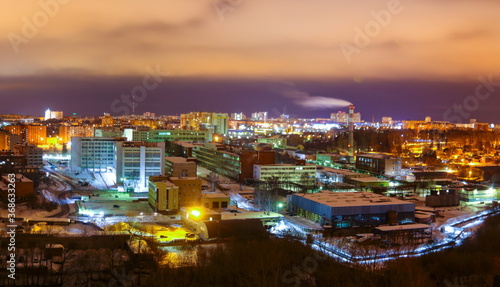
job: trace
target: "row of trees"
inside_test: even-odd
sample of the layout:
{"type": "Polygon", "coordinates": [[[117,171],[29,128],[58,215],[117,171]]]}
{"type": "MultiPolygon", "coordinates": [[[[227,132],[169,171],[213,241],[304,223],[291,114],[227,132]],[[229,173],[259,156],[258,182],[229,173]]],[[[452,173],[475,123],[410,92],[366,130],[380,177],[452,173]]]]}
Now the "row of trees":
{"type": "MultiPolygon", "coordinates": [[[[177,258],[177,264],[160,264],[147,268],[140,268],[141,261],[130,257],[130,254],[121,249],[66,250],[58,268],[41,264],[41,256],[44,252],[43,248],[26,248],[23,252],[24,262],[28,263],[25,269],[18,269],[17,280],[13,281],[6,276],[7,248],[0,249],[0,286],[178,286],[317,286],[415,286],[492,286],[495,277],[500,271],[500,215],[486,220],[475,236],[471,237],[460,246],[441,252],[434,253],[415,258],[401,258],[387,263],[383,266],[379,264],[347,264],[328,257],[311,247],[312,241],[293,234],[284,234],[280,237],[246,240],[231,240],[227,242],[185,247],[184,251],[196,254],[195,259],[177,258]]],[[[132,235],[144,240],[140,225],[132,225],[133,229],[140,228],[132,235]]],[[[374,253],[371,248],[360,249],[356,251],[359,256],[374,253]]]]}

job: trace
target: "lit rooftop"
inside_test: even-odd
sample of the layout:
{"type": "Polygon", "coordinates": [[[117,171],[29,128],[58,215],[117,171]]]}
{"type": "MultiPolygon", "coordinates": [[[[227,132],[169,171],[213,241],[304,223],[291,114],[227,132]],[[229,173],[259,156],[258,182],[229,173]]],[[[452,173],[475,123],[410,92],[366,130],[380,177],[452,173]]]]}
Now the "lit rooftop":
{"type": "Polygon", "coordinates": [[[368,192],[339,192],[323,191],[318,193],[295,194],[292,196],[299,196],[324,205],[331,207],[363,206],[386,205],[405,205],[409,204],[414,205],[414,203],[407,202],[394,198],[376,194],[368,192]]]}

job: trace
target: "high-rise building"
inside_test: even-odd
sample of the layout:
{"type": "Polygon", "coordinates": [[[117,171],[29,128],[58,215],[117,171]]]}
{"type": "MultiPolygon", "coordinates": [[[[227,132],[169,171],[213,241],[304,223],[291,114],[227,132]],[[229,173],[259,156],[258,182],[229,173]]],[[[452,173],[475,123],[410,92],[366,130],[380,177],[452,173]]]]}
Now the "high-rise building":
{"type": "Polygon", "coordinates": [[[63,117],[63,112],[61,111],[52,111],[49,109],[48,108],[45,112],[45,120],[54,119],[62,119],[63,117]]]}
{"type": "Polygon", "coordinates": [[[0,130],[0,150],[3,151],[10,151],[11,149],[11,135],[8,131],[4,131],[0,130]]]}
{"type": "Polygon", "coordinates": [[[235,113],[231,114],[231,119],[234,120],[244,120],[246,118],[244,114],[242,113],[235,113]]]}
{"type": "Polygon", "coordinates": [[[37,145],[43,145],[47,143],[47,127],[43,125],[37,124],[31,124],[27,125],[8,125],[3,128],[8,131],[13,135],[19,135],[22,142],[26,142],[37,145]]]}
{"type": "Polygon", "coordinates": [[[200,112],[192,112],[190,113],[181,115],[181,128],[189,130],[208,130],[218,134],[228,134],[228,118],[229,118],[227,113],[200,112]]]}
{"type": "Polygon", "coordinates": [[[9,134],[20,136],[21,140],[23,140],[23,142],[26,138],[26,131],[24,127],[24,125],[8,125],[4,127],[3,128],[9,132],[11,133],[9,134]]]}
{"type": "Polygon", "coordinates": [[[104,116],[101,117],[101,126],[104,127],[110,127],[114,126],[114,119],[109,113],[105,113],[104,116]]]}
{"type": "Polygon", "coordinates": [[[251,116],[252,120],[257,121],[267,121],[267,119],[268,113],[266,112],[254,112],[256,113],[252,113],[251,116]]]}
{"type": "Polygon", "coordinates": [[[382,124],[387,125],[391,125],[393,124],[393,120],[392,117],[382,117],[382,124]]]}
{"type": "MultiPolygon", "coordinates": [[[[340,111],[336,113],[331,113],[331,120],[335,122],[342,123],[346,123],[348,122],[349,114],[341,111],[340,111]]],[[[361,117],[360,113],[354,113],[354,122],[356,123],[360,123],[361,121],[361,117]]]]}
{"type": "Polygon", "coordinates": [[[93,137],[94,135],[94,127],[89,125],[63,125],[59,127],[59,137],[61,142],[64,143],[68,143],[70,142],[72,137],[93,137]]]}
{"type": "Polygon", "coordinates": [[[42,125],[38,125],[32,124],[31,125],[27,125],[25,126],[26,132],[26,142],[37,145],[43,145],[47,143],[47,127],[42,125]]]}

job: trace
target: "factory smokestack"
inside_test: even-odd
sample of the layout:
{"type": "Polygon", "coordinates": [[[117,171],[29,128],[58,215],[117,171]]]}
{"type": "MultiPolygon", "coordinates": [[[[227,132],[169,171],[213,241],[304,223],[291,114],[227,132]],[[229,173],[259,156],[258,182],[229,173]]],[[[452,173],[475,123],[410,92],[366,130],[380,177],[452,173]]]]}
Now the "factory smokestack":
{"type": "Polygon", "coordinates": [[[349,162],[353,162],[354,160],[354,112],[355,106],[350,104],[349,108],[348,125],[349,130],[348,139],[348,150],[349,162]]]}

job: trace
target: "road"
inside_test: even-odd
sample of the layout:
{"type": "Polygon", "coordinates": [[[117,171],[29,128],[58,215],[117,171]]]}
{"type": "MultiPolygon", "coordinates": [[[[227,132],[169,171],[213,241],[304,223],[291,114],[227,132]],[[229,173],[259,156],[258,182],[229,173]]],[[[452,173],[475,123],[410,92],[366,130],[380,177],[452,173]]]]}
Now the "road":
{"type": "MultiPolygon", "coordinates": [[[[415,249],[405,250],[396,252],[390,251],[380,252],[377,254],[362,256],[353,256],[349,251],[321,240],[321,236],[315,236],[311,246],[315,249],[322,252],[327,255],[345,262],[354,263],[375,263],[395,259],[402,257],[415,257],[424,255],[433,252],[441,251],[456,246],[473,233],[466,231],[470,228],[481,224],[485,218],[500,213],[500,210],[493,210],[491,211],[485,211],[474,214],[460,220],[449,223],[442,226],[443,232],[447,237],[441,241],[434,244],[421,246],[415,249]]],[[[301,235],[305,238],[306,234],[291,222],[284,220],[279,229],[275,229],[274,234],[280,237],[283,230],[292,230],[301,235]]],[[[301,242],[306,243],[305,239],[301,242]]]]}
{"type": "Polygon", "coordinates": [[[73,179],[65,175],[60,174],[54,171],[53,169],[45,167],[44,170],[49,173],[53,177],[54,177],[69,187],[69,190],[64,191],[57,194],[58,201],[57,201],[61,209],[59,212],[48,217],[56,218],[65,216],[70,214],[70,207],[66,200],[68,195],[72,195],[72,193],[78,189],[75,184],[73,179]]]}

